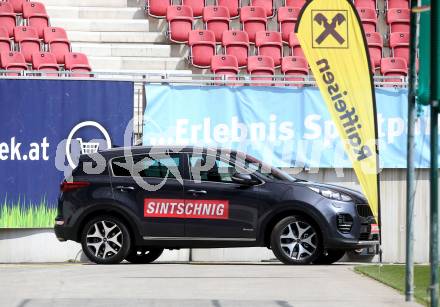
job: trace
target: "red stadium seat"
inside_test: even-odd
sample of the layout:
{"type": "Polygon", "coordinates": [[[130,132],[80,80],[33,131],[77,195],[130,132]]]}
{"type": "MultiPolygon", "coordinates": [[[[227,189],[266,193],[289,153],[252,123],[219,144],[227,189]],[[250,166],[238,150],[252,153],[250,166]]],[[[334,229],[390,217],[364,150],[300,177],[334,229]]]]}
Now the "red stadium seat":
{"type": "Polygon", "coordinates": [[[191,7],[187,6],[169,6],[167,9],[168,33],[170,40],[174,42],[180,43],[184,43],[188,42],[189,33],[192,29],[193,19],[193,15],[191,7]]]}
{"type": "Polygon", "coordinates": [[[49,18],[46,11],[44,4],[39,2],[23,2],[23,18],[28,19],[27,23],[28,25],[36,28],[39,38],[42,39],[43,37],[43,30],[49,26],[49,18]]]}
{"type": "Polygon", "coordinates": [[[219,6],[227,7],[229,11],[229,14],[231,18],[234,18],[238,17],[240,13],[239,10],[241,2],[241,0],[216,0],[216,4],[219,6]]]}
{"type": "Polygon", "coordinates": [[[288,43],[290,33],[294,32],[295,27],[298,17],[300,10],[299,8],[289,7],[280,7],[278,10],[277,18],[278,18],[279,29],[282,34],[282,38],[284,42],[288,43]]]}
{"type": "Polygon", "coordinates": [[[65,57],[65,69],[74,73],[71,74],[72,77],[91,77],[91,75],[89,74],[92,70],[89,63],[88,59],[86,55],[82,53],[77,53],[73,52],[68,54],[65,57]],[[88,73],[86,74],[83,73],[88,73]]]}
{"type": "Polygon", "coordinates": [[[381,34],[376,32],[365,33],[368,46],[370,58],[371,65],[373,70],[380,67],[382,55],[383,43],[383,39],[381,34]]]}
{"type": "Polygon", "coordinates": [[[397,57],[404,58],[408,65],[409,63],[409,45],[410,37],[409,33],[395,32],[394,32],[390,34],[390,39],[389,43],[392,50],[393,57],[397,57]]]}
{"type": "MultiPolygon", "coordinates": [[[[267,56],[248,56],[248,62],[247,69],[249,74],[251,74],[251,79],[261,81],[271,81],[274,79],[268,75],[274,75],[274,63],[272,58],[267,56]],[[269,76],[265,77],[256,78],[253,76],[269,76]]],[[[251,84],[257,86],[269,86],[272,85],[268,83],[262,84],[256,83],[258,84],[251,84]]]]}
{"type": "MultiPolygon", "coordinates": [[[[11,51],[9,52],[4,52],[0,54],[0,68],[4,70],[9,70],[20,71],[27,70],[27,66],[24,57],[20,52],[11,51]]],[[[14,73],[16,72],[12,73],[7,73],[8,76],[17,76],[21,74],[19,73],[14,73]]]]}
{"type": "Polygon", "coordinates": [[[354,3],[356,8],[359,10],[359,8],[366,8],[370,9],[377,10],[376,0],[355,0],[354,3]]]}
{"type": "MultiPolygon", "coordinates": [[[[390,76],[403,77],[407,76],[408,72],[407,64],[404,58],[382,58],[381,63],[381,72],[383,76],[390,76]]],[[[394,78],[396,79],[390,78],[392,79],[386,79],[387,82],[401,82],[401,78],[394,78]]]]}
{"type": "Polygon", "coordinates": [[[147,0],[146,5],[147,14],[153,17],[160,18],[166,17],[167,12],[167,8],[172,5],[172,0],[147,0]]]}
{"type": "Polygon", "coordinates": [[[284,75],[286,81],[303,81],[304,79],[305,78],[299,76],[307,76],[308,74],[308,64],[306,59],[302,57],[288,56],[288,57],[283,57],[281,67],[281,71],[284,75]]]}
{"type": "Polygon", "coordinates": [[[362,22],[364,30],[366,33],[371,32],[376,32],[377,17],[376,12],[374,9],[364,8],[357,8],[358,12],[362,22]]]}
{"type": "Polygon", "coordinates": [[[203,11],[203,20],[205,24],[205,29],[210,30],[214,32],[217,43],[221,43],[222,39],[223,32],[229,30],[230,26],[230,20],[229,11],[226,7],[218,6],[206,6],[203,11]]]}
{"type": "Polygon", "coordinates": [[[11,4],[15,13],[20,14],[24,13],[23,12],[23,3],[24,3],[30,0],[8,0],[4,1],[4,0],[2,1],[7,2],[11,4]]]}
{"type": "Polygon", "coordinates": [[[239,71],[237,59],[235,56],[229,55],[214,55],[211,60],[211,72],[218,76],[216,79],[221,79],[225,78],[227,80],[236,80],[236,77],[239,71]]]}
{"type": "Polygon", "coordinates": [[[387,0],[386,3],[388,11],[390,9],[408,9],[409,7],[409,0],[387,0]]]}
{"type": "Polygon", "coordinates": [[[194,18],[195,17],[201,17],[203,13],[203,9],[205,6],[205,0],[182,0],[182,5],[188,6],[192,8],[194,18]]]}
{"type": "Polygon", "coordinates": [[[15,41],[18,43],[19,49],[22,53],[24,57],[26,62],[29,63],[32,61],[32,54],[40,51],[40,41],[38,36],[37,31],[34,27],[28,26],[18,26],[14,28],[14,33],[15,41]]]}
{"type": "Polygon", "coordinates": [[[263,7],[266,13],[266,17],[269,17],[274,15],[274,5],[273,0],[250,0],[250,6],[263,7]]]}
{"type": "Polygon", "coordinates": [[[255,42],[255,37],[257,32],[266,30],[267,22],[266,14],[265,9],[261,7],[246,6],[241,8],[240,18],[242,23],[242,29],[248,33],[249,39],[251,42],[255,42]]]}
{"type": "Polygon", "coordinates": [[[8,30],[4,27],[0,27],[0,53],[5,52],[11,51],[11,39],[10,41],[8,30]]]}
{"type": "Polygon", "coordinates": [[[285,0],[285,6],[297,8],[302,8],[306,2],[306,0],[285,0]]]}
{"type": "Polygon", "coordinates": [[[291,50],[291,53],[289,53],[293,56],[306,58],[305,57],[304,53],[302,50],[298,39],[295,33],[293,31],[289,36],[289,46],[291,50]]]}
{"type": "Polygon", "coordinates": [[[390,33],[397,32],[409,33],[410,31],[410,13],[409,9],[389,9],[387,15],[387,22],[390,26],[390,33]]]}
{"type": "Polygon", "coordinates": [[[222,41],[222,45],[224,49],[224,53],[227,55],[232,55],[236,57],[238,62],[238,67],[243,67],[247,65],[247,60],[249,52],[249,41],[248,34],[243,31],[231,30],[223,33],[222,41]]]}
{"type": "Polygon", "coordinates": [[[6,29],[8,33],[8,37],[12,37],[14,28],[16,25],[16,15],[11,4],[6,2],[0,2],[0,25],[6,29]]]}
{"type": "Polygon", "coordinates": [[[256,39],[255,46],[257,47],[257,51],[258,55],[263,56],[268,56],[272,58],[276,67],[281,65],[281,59],[283,55],[283,45],[281,36],[281,32],[265,31],[261,31],[256,33],[256,39]]]}
{"type": "MultiPolygon", "coordinates": [[[[59,71],[59,66],[58,66],[56,58],[54,54],[49,52],[37,52],[39,53],[34,53],[32,56],[32,66],[33,70],[51,71],[55,72],[59,71]]],[[[58,74],[57,73],[53,74],[49,73],[45,75],[48,76],[58,76],[58,74]]]]}
{"type": "Polygon", "coordinates": [[[190,58],[192,65],[197,67],[204,68],[211,66],[211,59],[215,54],[216,47],[215,43],[215,35],[213,31],[207,30],[192,30],[189,34],[190,58]]]}
{"type": "Polygon", "coordinates": [[[71,48],[70,43],[68,39],[66,31],[62,28],[56,27],[49,27],[44,30],[44,41],[48,46],[48,50],[54,54],[55,54],[58,64],[64,64],[65,55],[70,52],[71,48]]]}

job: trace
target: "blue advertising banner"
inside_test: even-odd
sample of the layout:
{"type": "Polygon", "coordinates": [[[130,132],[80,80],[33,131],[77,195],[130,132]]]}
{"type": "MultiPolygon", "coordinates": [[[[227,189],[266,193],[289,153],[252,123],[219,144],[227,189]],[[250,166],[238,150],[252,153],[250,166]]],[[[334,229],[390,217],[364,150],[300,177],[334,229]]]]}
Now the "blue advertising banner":
{"type": "MultiPolygon", "coordinates": [[[[317,88],[259,87],[218,87],[146,85],[147,106],[144,117],[144,132],[143,141],[145,145],[165,144],[182,145],[187,144],[226,147],[244,151],[273,165],[282,167],[351,168],[351,163],[345,153],[333,122],[317,88]]],[[[406,168],[407,89],[389,89],[376,89],[380,161],[381,168],[406,168]]],[[[416,166],[422,168],[429,167],[429,113],[426,111],[416,124],[416,166]]]]}
{"type": "Polygon", "coordinates": [[[0,91],[1,95],[0,112],[0,227],[52,227],[60,184],[64,176],[69,174],[80,153],[99,148],[103,149],[114,144],[123,144],[124,132],[133,115],[133,82],[97,81],[47,80],[0,80],[0,91]]]}

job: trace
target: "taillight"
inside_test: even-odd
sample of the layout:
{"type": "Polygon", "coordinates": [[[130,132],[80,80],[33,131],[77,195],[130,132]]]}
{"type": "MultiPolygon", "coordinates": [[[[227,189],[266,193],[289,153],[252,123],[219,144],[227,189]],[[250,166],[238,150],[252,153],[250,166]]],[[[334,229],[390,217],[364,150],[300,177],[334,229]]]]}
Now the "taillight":
{"type": "Polygon", "coordinates": [[[89,186],[90,184],[90,182],[80,181],[76,181],[78,182],[63,182],[60,187],[61,192],[66,192],[78,189],[89,186]]]}

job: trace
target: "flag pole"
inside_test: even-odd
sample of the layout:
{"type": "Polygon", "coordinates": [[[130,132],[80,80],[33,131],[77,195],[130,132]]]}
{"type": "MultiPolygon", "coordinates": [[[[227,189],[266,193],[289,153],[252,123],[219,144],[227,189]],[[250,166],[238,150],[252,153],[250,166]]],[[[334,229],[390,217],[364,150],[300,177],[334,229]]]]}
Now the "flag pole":
{"type": "Polygon", "coordinates": [[[415,151],[415,143],[414,139],[416,114],[416,92],[416,61],[417,39],[417,13],[412,10],[417,6],[417,1],[411,0],[410,43],[410,59],[408,87],[408,129],[407,160],[407,180],[406,203],[406,258],[405,281],[405,301],[413,301],[414,289],[414,228],[413,230],[414,222],[415,175],[414,153],[415,151]]]}
{"type": "Polygon", "coordinates": [[[440,76],[440,61],[438,61],[440,54],[440,19],[440,6],[437,1],[431,1],[431,89],[431,136],[430,134],[431,144],[430,195],[430,266],[431,274],[430,289],[431,307],[438,307],[439,289],[439,248],[438,244],[439,238],[439,234],[438,195],[438,117],[440,94],[439,96],[440,76]]]}

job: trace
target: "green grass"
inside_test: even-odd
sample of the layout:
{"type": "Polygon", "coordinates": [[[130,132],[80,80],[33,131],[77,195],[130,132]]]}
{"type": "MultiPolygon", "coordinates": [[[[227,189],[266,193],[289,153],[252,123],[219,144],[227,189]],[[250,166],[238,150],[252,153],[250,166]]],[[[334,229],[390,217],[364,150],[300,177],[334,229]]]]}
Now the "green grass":
{"type": "Polygon", "coordinates": [[[4,202],[0,204],[0,228],[48,228],[53,227],[57,209],[52,206],[49,205],[44,197],[39,203],[28,203],[24,200],[19,200],[12,203],[5,198],[4,202]]]}
{"type": "MultiPolygon", "coordinates": [[[[370,277],[383,283],[403,293],[405,288],[405,265],[363,265],[355,267],[355,271],[370,277]]],[[[416,265],[414,269],[414,277],[415,291],[414,295],[418,303],[427,304],[429,295],[428,290],[430,279],[430,268],[426,265],[416,265]]]]}

